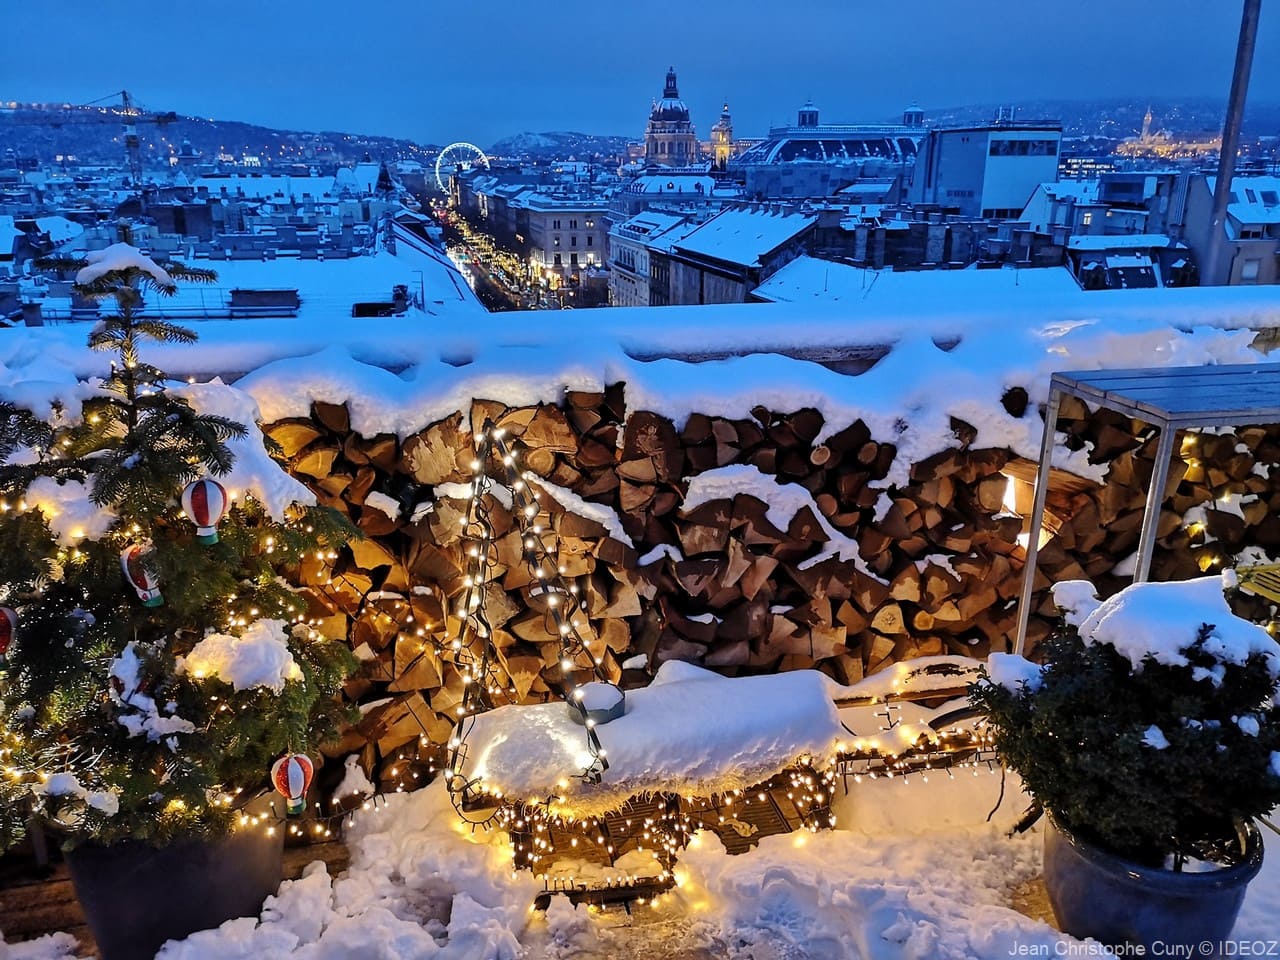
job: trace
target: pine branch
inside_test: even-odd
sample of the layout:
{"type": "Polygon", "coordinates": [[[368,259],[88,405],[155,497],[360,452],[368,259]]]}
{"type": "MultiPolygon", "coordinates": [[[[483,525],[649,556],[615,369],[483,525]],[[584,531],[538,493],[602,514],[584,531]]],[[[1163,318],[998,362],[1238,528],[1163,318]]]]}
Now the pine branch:
{"type": "Polygon", "coordinates": [[[45,258],[39,258],[35,261],[35,265],[39,270],[60,271],[78,271],[88,266],[88,261],[82,258],[63,256],[54,256],[45,258]]]}
{"type": "Polygon", "coordinates": [[[189,344],[196,342],[198,337],[194,330],[158,319],[145,319],[137,321],[134,325],[134,330],[137,335],[146,337],[157,342],[167,343],[171,342],[189,344]]]}
{"type": "Polygon", "coordinates": [[[175,261],[164,260],[166,261],[157,261],[157,265],[176,280],[192,283],[205,284],[211,284],[217,281],[217,273],[211,269],[194,267],[175,261]]]}
{"type": "Polygon", "coordinates": [[[20,448],[47,449],[53,445],[53,430],[51,426],[31,413],[8,402],[0,401],[0,461],[7,461],[14,451],[20,448]]]}

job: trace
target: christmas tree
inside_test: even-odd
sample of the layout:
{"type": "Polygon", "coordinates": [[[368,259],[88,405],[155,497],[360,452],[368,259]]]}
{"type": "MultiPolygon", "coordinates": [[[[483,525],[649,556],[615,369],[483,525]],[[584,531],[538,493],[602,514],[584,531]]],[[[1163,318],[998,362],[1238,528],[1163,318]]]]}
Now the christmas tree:
{"type": "Polygon", "coordinates": [[[32,817],[52,825],[70,839],[167,841],[193,835],[218,835],[240,818],[243,802],[269,788],[268,771],[280,757],[311,752],[334,734],[347,713],[334,694],[354,664],[346,645],[320,637],[305,620],[306,606],[284,577],[305,553],[331,553],[353,532],[338,513],[313,506],[269,507],[233,485],[236,444],[244,451],[261,436],[256,427],[191,402],[239,393],[221,385],[174,385],[141,355],[144,344],[193,344],[194,331],[147,315],[144,297],[172,295],[179,281],[211,283],[213,272],[154,260],[122,242],[81,260],[48,261],[46,267],[75,271],[75,291],[103,303],[106,315],[89,336],[89,347],[113,355],[110,374],[37,411],[0,402],[0,638],[0,671],[0,848],[20,838],[32,817]]]}

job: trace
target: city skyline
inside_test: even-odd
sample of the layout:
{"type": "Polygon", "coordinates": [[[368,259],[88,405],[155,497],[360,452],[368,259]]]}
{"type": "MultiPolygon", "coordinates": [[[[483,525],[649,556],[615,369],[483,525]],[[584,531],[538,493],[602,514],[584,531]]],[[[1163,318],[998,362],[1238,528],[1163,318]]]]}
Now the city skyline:
{"type": "MultiPolygon", "coordinates": [[[[153,0],[121,0],[109,20],[93,17],[85,0],[71,0],[58,27],[59,72],[8,77],[4,99],[84,103],[124,87],[151,109],[293,129],[378,134],[439,143],[462,139],[486,144],[521,131],[573,130],[640,137],[650,100],[661,96],[663,75],[674,65],[698,135],[705,137],[727,98],[740,135],[762,135],[771,125],[792,122],[797,106],[811,98],[831,121],[883,120],[915,101],[927,111],[965,104],[1108,97],[1226,96],[1239,26],[1238,5],[1218,5],[1210,15],[1194,0],[1131,0],[1124,7],[1133,23],[1157,23],[1158,43],[1140,43],[1120,30],[1099,37],[1095,24],[1103,5],[1084,3],[1073,18],[1045,17],[1041,9],[1009,0],[989,0],[960,12],[938,0],[890,10],[860,10],[833,0],[810,0],[782,19],[717,0],[681,12],[677,23],[660,15],[556,20],[550,41],[538,39],[528,11],[504,0],[495,0],[479,15],[451,7],[432,11],[382,2],[364,24],[353,25],[347,7],[323,0],[307,4],[305,20],[264,31],[261,8],[245,0],[232,0],[198,24],[179,24],[153,0]],[[104,55],[133,45],[139,56],[104,55]]],[[[1249,100],[1273,100],[1280,96],[1280,19],[1263,17],[1249,100]]],[[[9,36],[34,36],[51,25],[47,16],[32,8],[12,11],[17,27],[9,36]]]]}

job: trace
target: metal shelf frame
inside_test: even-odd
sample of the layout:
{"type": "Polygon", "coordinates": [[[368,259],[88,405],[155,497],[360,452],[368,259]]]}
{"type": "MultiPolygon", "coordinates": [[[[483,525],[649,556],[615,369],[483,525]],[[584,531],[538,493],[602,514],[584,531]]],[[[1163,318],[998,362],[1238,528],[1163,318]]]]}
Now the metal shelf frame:
{"type": "Polygon", "coordinates": [[[1158,427],[1159,439],[1141,527],[1134,582],[1142,582],[1148,579],[1162,502],[1177,435],[1186,429],[1280,423],[1280,363],[1245,364],[1123,369],[1053,373],[1051,381],[1034,494],[1033,508],[1019,607],[1015,653],[1024,653],[1057,422],[1063,397],[1075,396],[1093,407],[1104,407],[1158,427]]]}

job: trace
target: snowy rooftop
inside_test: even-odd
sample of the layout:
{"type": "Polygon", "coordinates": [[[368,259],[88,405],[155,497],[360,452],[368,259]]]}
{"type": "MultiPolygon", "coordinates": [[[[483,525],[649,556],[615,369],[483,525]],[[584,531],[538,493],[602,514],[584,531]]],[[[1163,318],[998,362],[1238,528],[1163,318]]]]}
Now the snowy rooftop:
{"type": "Polygon", "coordinates": [[[1041,185],[1046,194],[1058,199],[1074,198],[1077,202],[1086,203],[1097,202],[1100,185],[1100,181],[1095,179],[1087,180],[1064,180],[1053,182],[1048,182],[1041,185]]]}
{"type": "MultiPolygon", "coordinates": [[[[1280,176],[1237,176],[1232,178],[1230,203],[1228,208],[1230,216],[1242,224],[1280,224],[1280,176]]],[[[1210,193],[1216,189],[1216,177],[1207,177],[1206,182],[1210,193]]]]}
{"type": "Polygon", "coordinates": [[[61,216],[45,216],[36,218],[37,227],[42,233],[47,233],[54,244],[62,244],[75,239],[84,233],[84,227],[80,224],[61,216]]]}
{"type": "Polygon", "coordinates": [[[650,211],[646,211],[637,215],[622,223],[617,225],[612,232],[617,232],[625,236],[630,236],[638,238],[653,238],[665,232],[686,222],[686,218],[675,215],[650,211]]]}
{"type": "MultiPolygon", "coordinates": [[[[297,289],[301,304],[296,318],[272,320],[266,323],[326,327],[350,319],[354,302],[389,302],[394,285],[406,285],[411,298],[422,298],[425,310],[412,309],[400,323],[432,323],[435,318],[457,314],[483,316],[485,311],[451,261],[422,240],[420,249],[399,241],[396,256],[380,250],[374,255],[341,259],[309,260],[286,258],[271,260],[193,260],[190,265],[214,270],[218,277],[212,285],[180,284],[176,295],[156,301],[166,314],[184,322],[198,322],[211,311],[216,315],[234,289],[272,290],[297,289]]],[[[49,294],[47,315],[65,316],[70,305],[69,290],[54,286],[49,294]]],[[[270,333],[267,327],[262,332],[288,342],[289,333],[270,333]]],[[[209,324],[199,322],[202,337],[209,324]]],[[[81,338],[87,332],[71,326],[81,338]]],[[[238,367],[222,371],[226,373],[248,369],[238,367]]]]}
{"type": "Polygon", "coordinates": [[[273,174],[254,175],[246,174],[210,174],[196,177],[190,182],[193,189],[205,188],[212,197],[222,196],[224,191],[228,197],[242,196],[253,199],[269,200],[275,198],[301,200],[306,194],[314,199],[336,196],[335,179],[331,176],[304,177],[273,174]]]}
{"type": "Polygon", "coordinates": [[[381,168],[379,163],[358,163],[353,167],[339,167],[333,176],[295,176],[266,173],[251,173],[207,174],[196,177],[190,183],[195,189],[204,188],[214,197],[225,195],[232,198],[239,196],[249,199],[269,200],[276,199],[302,199],[305,194],[317,200],[323,197],[336,198],[345,190],[357,195],[366,195],[372,193],[381,168]]]}
{"type": "Polygon", "coordinates": [[[427,307],[433,310],[479,306],[452,264],[443,254],[429,255],[400,244],[394,257],[382,250],[371,256],[322,260],[280,259],[272,261],[251,260],[195,261],[192,265],[211,268],[219,275],[215,286],[229,290],[236,288],[260,289],[297,288],[302,299],[304,318],[349,315],[352,302],[389,299],[393,285],[403,284],[409,287],[411,295],[424,293],[427,307]]]}
{"type": "Polygon", "coordinates": [[[789,263],[753,291],[755,297],[772,302],[797,304],[831,302],[859,312],[886,304],[914,305],[926,309],[932,306],[942,307],[944,298],[956,298],[962,303],[992,305],[1004,301],[1029,303],[1046,299],[1060,302],[1080,295],[1080,287],[1065,268],[932,271],[908,271],[876,270],[807,257],[799,257],[789,263]]]}
{"type": "Polygon", "coordinates": [[[1162,234],[1132,234],[1128,235],[1083,235],[1073,236],[1068,239],[1068,248],[1073,250],[1098,252],[1110,250],[1125,249],[1132,250],[1181,246],[1185,249],[1185,245],[1174,243],[1169,236],[1162,234]]]}
{"type": "Polygon", "coordinates": [[[12,254],[15,241],[23,235],[16,227],[14,217],[10,215],[0,215],[0,257],[8,258],[12,254]]]}
{"type": "Polygon", "coordinates": [[[680,250],[712,257],[722,261],[748,266],[759,266],[759,258],[783,245],[816,222],[816,216],[792,211],[785,212],[776,208],[749,206],[725,210],[688,235],[675,246],[680,250]]]}
{"type": "Polygon", "coordinates": [[[666,173],[641,176],[630,182],[626,188],[627,192],[650,194],[690,194],[709,197],[716,188],[716,180],[705,173],[692,174],[681,172],[666,173]]]}

